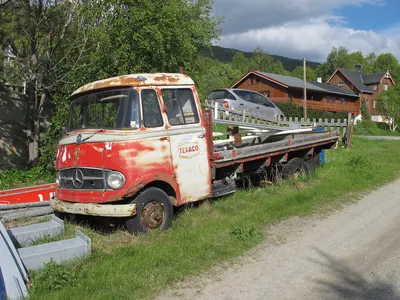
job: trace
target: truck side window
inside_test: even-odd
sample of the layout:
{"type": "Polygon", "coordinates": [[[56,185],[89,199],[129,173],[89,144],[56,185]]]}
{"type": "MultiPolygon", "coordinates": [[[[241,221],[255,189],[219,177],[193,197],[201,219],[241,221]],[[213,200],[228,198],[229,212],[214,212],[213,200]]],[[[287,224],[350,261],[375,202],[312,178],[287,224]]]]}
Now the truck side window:
{"type": "Polygon", "coordinates": [[[199,118],[192,90],[188,88],[183,88],[179,89],[163,89],[162,92],[163,99],[167,109],[167,114],[169,122],[171,126],[177,125],[194,124],[199,122],[199,118]]]}
{"type": "Polygon", "coordinates": [[[160,109],[159,102],[158,100],[156,91],[152,89],[145,89],[141,91],[142,104],[143,112],[144,126],[148,128],[154,127],[158,127],[163,126],[163,122],[160,109]]]}

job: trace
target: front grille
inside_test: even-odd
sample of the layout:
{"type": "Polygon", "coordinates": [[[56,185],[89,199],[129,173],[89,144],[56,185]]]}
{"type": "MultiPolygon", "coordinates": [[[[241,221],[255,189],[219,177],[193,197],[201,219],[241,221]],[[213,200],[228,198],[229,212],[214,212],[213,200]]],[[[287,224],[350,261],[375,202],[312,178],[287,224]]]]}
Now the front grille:
{"type": "Polygon", "coordinates": [[[105,190],[105,185],[104,172],[102,169],[84,168],[71,168],[67,169],[60,170],[60,187],[65,189],[96,190],[105,190]]]}

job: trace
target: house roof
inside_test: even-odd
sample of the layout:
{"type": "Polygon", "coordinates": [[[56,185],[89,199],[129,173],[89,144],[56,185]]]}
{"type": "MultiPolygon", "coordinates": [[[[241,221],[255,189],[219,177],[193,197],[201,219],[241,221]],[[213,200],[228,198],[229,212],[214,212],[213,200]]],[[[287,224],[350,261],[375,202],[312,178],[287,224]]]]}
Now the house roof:
{"type": "Polygon", "coordinates": [[[386,74],[386,72],[382,72],[380,73],[368,74],[364,74],[362,75],[363,83],[366,84],[379,83],[386,74]]]}
{"type": "Polygon", "coordinates": [[[339,68],[338,70],[357,88],[360,92],[373,93],[373,92],[369,87],[364,84],[363,80],[363,76],[364,74],[358,72],[342,69],[344,68],[339,68]]]}
{"type": "Polygon", "coordinates": [[[312,82],[312,84],[324,89],[330,92],[331,93],[345,96],[349,96],[357,98],[359,97],[359,95],[351,91],[344,89],[332,84],[326,83],[324,83],[312,82]]]}
{"type": "MultiPolygon", "coordinates": [[[[288,87],[297,88],[304,88],[304,81],[296,77],[289,76],[276,74],[261,72],[256,71],[255,74],[262,75],[263,75],[263,77],[271,78],[282,83],[288,87]]],[[[308,90],[320,91],[321,92],[325,92],[327,91],[322,88],[317,86],[310,82],[307,82],[307,86],[306,86],[308,90]]]]}

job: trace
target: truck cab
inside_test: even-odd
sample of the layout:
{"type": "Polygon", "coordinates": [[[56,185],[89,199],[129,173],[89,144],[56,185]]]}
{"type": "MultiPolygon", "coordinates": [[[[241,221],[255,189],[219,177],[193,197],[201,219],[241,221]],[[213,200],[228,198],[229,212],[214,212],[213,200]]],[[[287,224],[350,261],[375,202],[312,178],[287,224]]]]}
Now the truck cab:
{"type": "Polygon", "coordinates": [[[56,162],[58,188],[51,204],[55,211],[68,213],[110,217],[127,217],[127,227],[133,231],[146,231],[150,229],[168,227],[172,217],[172,206],[204,199],[210,196],[211,190],[210,158],[200,101],[193,81],[185,74],[161,74],[137,74],[121,76],[91,83],[76,90],[71,96],[68,125],[68,134],[59,141],[56,162]]]}

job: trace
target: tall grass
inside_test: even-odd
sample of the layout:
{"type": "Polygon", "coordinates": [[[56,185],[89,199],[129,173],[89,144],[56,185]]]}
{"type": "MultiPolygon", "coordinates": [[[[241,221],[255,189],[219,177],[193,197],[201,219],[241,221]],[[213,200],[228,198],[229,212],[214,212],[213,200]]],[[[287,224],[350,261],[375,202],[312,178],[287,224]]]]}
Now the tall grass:
{"type": "MultiPolygon", "coordinates": [[[[90,257],[59,267],[49,266],[32,274],[31,299],[118,299],[150,299],[170,285],[209,269],[219,262],[233,259],[263,241],[268,233],[265,226],[293,216],[304,216],[335,208],[356,198],[374,188],[399,176],[400,164],[400,142],[376,141],[359,140],[355,138],[353,150],[340,149],[328,151],[326,164],[318,169],[316,173],[303,181],[305,188],[299,189],[288,180],[277,185],[241,190],[231,196],[205,203],[197,207],[185,210],[177,216],[172,228],[165,232],[154,232],[145,236],[134,236],[122,231],[117,231],[110,234],[102,234],[85,227],[81,229],[92,238],[93,251],[90,257]]],[[[69,223],[68,230],[79,226],[69,223]]]]}

